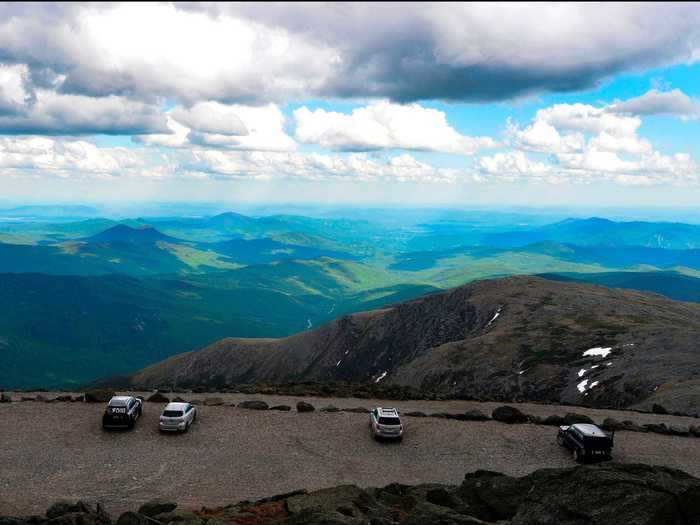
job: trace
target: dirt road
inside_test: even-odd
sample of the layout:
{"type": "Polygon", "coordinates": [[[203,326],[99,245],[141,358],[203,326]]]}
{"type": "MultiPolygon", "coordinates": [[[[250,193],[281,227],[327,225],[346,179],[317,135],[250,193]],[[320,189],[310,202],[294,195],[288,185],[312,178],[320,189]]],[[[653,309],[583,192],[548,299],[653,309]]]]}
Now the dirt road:
{"type": "MultiPolygon", "coordinates": [[[[201,406],[199,420],[186,435],[162,435],[156,430],[160,404],[146,403],[146,412],[133,432],[103,432],[99,424],[103,406],[78,403],[19,402],[0,405],[0,515],[41,513],[56,499],[83,499],[103,502],[111,513],[132,509],[155,496],[173,499],[185,507],[213,506],[305,488],[312,489],[346,483],[377,487],[392,482],[415,483],[426,482],[459,483],[466,472],[482,468],[520,476],[541,467],[573,466],[571,457],[555,444],[555,428],[535,425],[508,425],[496,422],[463,422],[432,418],[406,418],[406,434],[403,443],[378,443],[370,438],[365,414],[252,411],[224,406],[201,406]]],[[[673,466],[700,477],[700,439],[624,432],[616,434],[615,460],[673,466]]],[[[403,402],[401,408],[452,411],[465,407],[432,402],[403,402]]],[[[371,401],[324,399],[317,406],[333,403],[338,406],[373,406],[371,401]]],[[[604,411],[608,415],[645,422],[658,419],[654,416],[604,411]]],[[[295,402],[289,398],[275,398],[280,401],[295,402]]],[[[552,409],[540,408],[545,413],[555,413],[552,409]]],[[[673,422],[674,418],[666,415],[664,421],[673,422]]],[[[489,413],[489,405],[481,407],[489,413]]]]}

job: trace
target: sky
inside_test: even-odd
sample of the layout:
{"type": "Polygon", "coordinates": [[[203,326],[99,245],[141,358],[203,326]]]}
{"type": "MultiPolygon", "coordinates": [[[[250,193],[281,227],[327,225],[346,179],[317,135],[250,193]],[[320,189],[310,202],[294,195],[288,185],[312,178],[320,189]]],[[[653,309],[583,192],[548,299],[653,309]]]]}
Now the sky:
{"type": "Polygon", "coordinates": [[[487,205],[696,206],[700,195],[700,3],[481,4],[210,4],[126,3],[94,4],[4,3],[0,5],[0,202],[207,202],[462,206],[487,205]]]}

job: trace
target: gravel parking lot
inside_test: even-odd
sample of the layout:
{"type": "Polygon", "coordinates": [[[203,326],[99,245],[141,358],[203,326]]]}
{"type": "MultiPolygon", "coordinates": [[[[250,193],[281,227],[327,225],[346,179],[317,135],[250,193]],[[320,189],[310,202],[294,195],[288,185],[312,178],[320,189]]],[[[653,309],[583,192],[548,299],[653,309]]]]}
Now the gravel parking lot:
{"type": "MultiPolygon", "coordinates": [[[[215,506],[247,499],[254,499],[302,488],[313,489],[347,483],[377,487],[391,482],[414,483],[428,482],[459,483],[466,472],[482,468],[519,476],[543,467],[573,466],[571,456],[555,444],[556,428],[534,425],[508,425],[496,422],[464,422],[432,418],[405,418],[406,434],[403,443],[377,443],[370,437],[365,414],[253,411],[223,406],[201,406],[199,420],[186,435],[162,435],[156,429],[161,404],[145,403],[145,413],[134,431],[103,432],[100,425],[103,406],[80,403],[15,402],[0,406],[0,515],[43,513],[49,504],[58,499],[82,499],[101,502],[113,513],[131,509],[157,496],[172,499],[187,507],[215,506]]],[[[617,461],[667,465],[700,476],[700,439],[625,432],[617,433],[614,456],[617,461]]],[[[462,410],[451,402],[431,402],[429,407],[420,402],[393,403],[407,409],[450,411],[462,410]]],[[[654,416],[605,411],[606,415],[645,422],[654,416]]],[[[358,400],[324,399],[316,405],[358,406],[358,400]]],[[[293,404],[293,399],[246,396],[293,404]]],[[[666,415],[664,421],[673,422],[674,418],[666,415]]],[[[489,405],[480,407],[490,413],[489,405]]],[[[360,404],[372,406],[366,399],[360,404]]]]}

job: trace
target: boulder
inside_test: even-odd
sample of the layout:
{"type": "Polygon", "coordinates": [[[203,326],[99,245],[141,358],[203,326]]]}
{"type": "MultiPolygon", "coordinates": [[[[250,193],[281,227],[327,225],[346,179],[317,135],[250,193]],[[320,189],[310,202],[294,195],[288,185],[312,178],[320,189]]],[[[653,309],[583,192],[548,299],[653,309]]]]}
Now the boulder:
{"type": "Polygon", "coordinates": [[[238,408],[253,410],[269,410],[269,405],[265,401],[257,400],[250,400],[248,401],[244,401],[238,404],[238,408]]]}
{"type": "Polygon", "coordinates": [[[625,430],[625,425],[621,422],[613,418],[605,418],[601,426],[602,429],[608,431],[614,431],[625,430]]]}
{"type": "Polygon", "coordinates": [[[2,392],[0,395],[0,403],[9,403],[13,400],[12,399],[11,395],[5,392],[2,392]]]}
{"type": "Polygon", "coordinates": [[[97,390],[91,390],[84,393],[84,401],[91,403],[105,403],[109,402],[111,398],[115,396],[115,392],[109,390],[103,389],[97,390]]]}
{"type": "Polygon", "coordinates": [[[671,435],[680,436],[688,436],[689,434],[689,428],[686,426],[673,424],[668,427],[670,436],[671,435]]]}
{"type": "Polygon", "coordinates": [[[595,424],[595,422],[588,416],[582,414],[574,413],[567,413],[564,417],[564,425],[583,424],[595,424]]]}
{"type": "Polygon", "coordinates": [[[160,403],[169,403],[170,399],[159,391],[157,391],[146,399],[147,402],[160,403]]]}
{"type": "Polygon", "coordinates": [[[341,409],[342,412],[355,413],[365,414],[369,414],[370,410],[364,407],[357,407],[355,408],[347,408],[341,409]]]}
{"type": "Polygon", "coordinates": [[[61,500],[52,504],[46,511],[46,517],[49,519],[53,519],[66,514],[73,513],[88,513],[92,511],[83,501],[73,502],[65,500],[61,500]]]}
{"type": "Polygon", "coordinates": [[[652,412],[656,414],[660,414],[664,415],[668,414],[668,412],[666,408],[665,408],[661,405],[655,402],[652,406],[652,412]]]}
{"type": "Polygon", "coordinates": [[[689,427],[689,431],[690,435],[697,437],[700,437],[700,426],[696,426],[692,425],[689,427]]]}
{"type": "Polygon", "coordinates": [[[320,409],[320,412],[333,413],[341,412],[340,411],[340,409],[332,405],[329,405],[320,409]]]}
{"type": "Polygon", "coordinates": [[[303,401],[299,401],[296,405],[297,412],[302,413],[306,413],[315,411],[315,407],[312,405],[308,403],[303,401]]]}
{"type": "Polygon", "coordinates": [[[285,411],[283,412],[291,411],[291,407],[287,405],[275,405],[277,406],[270,407],[269,411],[270,410],[285,411]]]}
{"type": "Polygon", "coordinates": [[[218,397],[208,397],[204,399],[204,403],[202,403],[206,406],[220,406],[224,405],[224,401],[222,398],[218,397]]]}
{"type": "Polygon", "coordinates": [[[148,516],[132,511],[128,511],[120,515],[116,522],[116,525],[153,525],[148,516]]]}
{"type": "Polygon", "coordinates": [[[528,421],[528,417],[517,408],[510,406],[501,406],[493,410],[492,415],[492,419],[503,423],[512,424],[524,423],[528,421]]]}
{"type": "Polygon", "coordinates": [[[624,430],[628,431],[639,432],[647,432],[647,429],[646,429],[642,426],[630,420],[623,420],[622,423],[624,426],[624,430]]]}
{"type": "Polygon", "coordinates": [[[153,517],[160,514],[171,512],[177,508],[177,503],[172,502],[167,500],[159,499],[154,499],[144,504],[138,509],[138,513],[146,516],[153,517]]]}
{"type": "Polygon", "coordinates": [[[670,429],[663,423],[651,423],[649,424],[644,424],[643,427],[649,432],[657,433],[662,434],[666,434],[666,435],[670,434],[670,429]]]}
{"type": "Polygon", "coordinates": [[[543,425],[554,426],[561,426],[565,424],[564,422],[564,418],[562,416],[556,415],[550,415],[546,417],[545,417],[542,422],[543,425]]]}
{"type": "Polygon", "coordinates": [[[509,520],[513,525],[558,524],[562,525],[616,523],[633,523],[637,525],[651,525],[657,523],[694,523],[700,521],[700,480],[681,471],[665,467],[634,464],[607,464],[559,469],[541,469],[521,478],[513,478],[490,472],[480,471],[467,475],[457,493],[469,507],[470,515],[485,521],[509,520]]]}

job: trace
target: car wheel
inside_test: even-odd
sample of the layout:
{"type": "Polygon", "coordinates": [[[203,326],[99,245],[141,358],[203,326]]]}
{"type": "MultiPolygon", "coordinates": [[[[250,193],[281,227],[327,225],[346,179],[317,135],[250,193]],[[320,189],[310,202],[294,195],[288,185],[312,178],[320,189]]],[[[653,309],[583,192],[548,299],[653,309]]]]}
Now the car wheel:
{"type": "Polygon", "coordinates": [[[133,429],[135,425],[135,423],[134,418],[130,418],[128,424],[128,429],[133,429]]]}
{"type": "Polygon", "coordinates": [[[584,455],[582,451],[577,447],[576,446],[573,450],[573,459],[578,463],[582,463],[584,459],[584,455]]]}
{"type": "Polygon", "coordinates": [[[559,446],[564,446],[565,442],[564,443],[564,439],[562,435],[557,435],[557,442],[559,446]]]}

